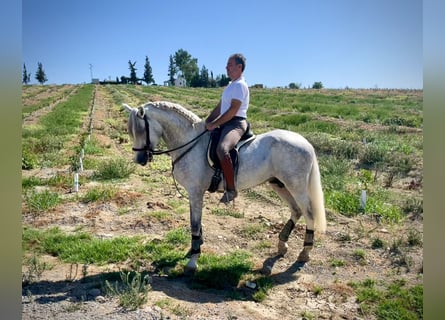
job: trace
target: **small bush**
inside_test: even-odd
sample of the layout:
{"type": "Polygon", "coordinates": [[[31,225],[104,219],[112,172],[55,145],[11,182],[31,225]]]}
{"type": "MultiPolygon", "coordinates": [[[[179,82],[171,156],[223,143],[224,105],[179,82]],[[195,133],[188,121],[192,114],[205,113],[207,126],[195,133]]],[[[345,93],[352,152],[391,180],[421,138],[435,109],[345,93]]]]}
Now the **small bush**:
{"type": "Polygon", "coordinates": [[[371,245],[372,249],[377,249],[384,248],[385,244],[385,242],[379,238],[374,238],[371,245]]]}
{"type": "Polygon", "coordinates": [[[81,197],[80,200],[85,203],[95,202],[100,201],[107,201],[112,199],[116,193],[117,192],[115,188],[107,187],[101,187],[99,188],[93,188],[88,190],[86,194],[81,197]]]}
{"type": "Polygon", "coordinates": [[[41,276],[45,270],[49,270],[51,268],[50,265],[45,262],[43,262],[34,254],[31,258],[27,258],[25,262],[25,264],[27,267],[27,271],[24,273],[22,273],[22,284],[25,285],[32,283],[35,281],[39,280],[41,276]]]}
{"type": "Polygon", "coordinates": [[[38,165],[38,159],[36,155],[28,149],[24,148],[22,151],[22,169],[25,170],[30,170],[36,168],[38,165]]]}
{"type": "Polygon", "coordinates": [[[408,233],[407,240],[408,245],[411,246],[422,246],[423,242],[421,233],[413,229],[410,229],[408,233]]]}
{"type": "Polygon", "coordinates": [[[22,178],[22,189],[28,189],[38,186],[44,185],[44,183],[43,179],[33,176],[27,178],[26,177],[22,178]]]}
{"type": "Polygon", "coordinates": [[[52,192],[48,190],[41,192],[31,191],[25,195],[25,202],[29,212],[36,214],[40,214],[57,206],[61,201],[61,199],[57,193],[52,192]]]}
{"type": "Polygon", "coordinates": [[[108,280],[105,280],[105,284],[106,290],[108,295],[115,296],[119,296],[119,305],[124,308],[128,310],[135,310],[140,307],[147,302],[147,293],[151,290],[150,279],[149,275],[142,276],[142,274],[138,272],[134,273],[126,272],[120,272],[121,282],[119,283],[116,281],[113,286],[108,280]]]}
{"type": "Polygon", "coordinates": [[[104,180],[121,179],[129,177],[135,170],[135,165],[127,160],[122,158],[118,158],[116,159],[112,159],[101,164],[100,164],[97,172],[94,177],[100,180],[104,180]]]}
{"type": "Polygon", "coordinates": [[[387,154],[386,150],[385,150],[377,145],[371,144],[367,144],[362,150],[359,155],[359,160],[360,164],[365,165],[374,165],[382,163],[384,163],[386,159],[386,154],[387,154]]]}

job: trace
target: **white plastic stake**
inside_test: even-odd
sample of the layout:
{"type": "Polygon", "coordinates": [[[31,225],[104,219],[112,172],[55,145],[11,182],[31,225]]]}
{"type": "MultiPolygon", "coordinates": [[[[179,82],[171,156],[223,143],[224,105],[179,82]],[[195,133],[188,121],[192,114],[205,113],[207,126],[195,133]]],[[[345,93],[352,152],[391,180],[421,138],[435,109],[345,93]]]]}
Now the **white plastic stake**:
{"type": "Polygon", "coordinates": [[[360,201],[360,206],[364,211],[366,207],[367,196],[366,191],[366,190],[362,190],[361,192],[360,201]]]}
{"type": "Polygon", "coordinates": [[[76,171],[74,175],[74,192],[78,192],[79,184],[79,175],[76,171]]]}
{"type": "Polygon", "coordinates": [[[81,173],[83,170],[83,161],[81,156],[79,160],[80,168],[81,173]]]}

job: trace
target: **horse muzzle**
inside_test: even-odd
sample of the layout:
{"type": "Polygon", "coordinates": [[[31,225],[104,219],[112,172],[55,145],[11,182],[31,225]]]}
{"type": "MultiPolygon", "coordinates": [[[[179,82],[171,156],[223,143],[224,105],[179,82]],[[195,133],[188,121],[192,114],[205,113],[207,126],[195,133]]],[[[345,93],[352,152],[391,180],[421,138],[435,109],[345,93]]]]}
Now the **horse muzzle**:
{"type": "Polygon", "coordinates": [[[152,161],[153,157],[152,153],[148,151],[138,151],[135,156],[135,162],[143,166],[145,166],[147,163],[152,161]]]}

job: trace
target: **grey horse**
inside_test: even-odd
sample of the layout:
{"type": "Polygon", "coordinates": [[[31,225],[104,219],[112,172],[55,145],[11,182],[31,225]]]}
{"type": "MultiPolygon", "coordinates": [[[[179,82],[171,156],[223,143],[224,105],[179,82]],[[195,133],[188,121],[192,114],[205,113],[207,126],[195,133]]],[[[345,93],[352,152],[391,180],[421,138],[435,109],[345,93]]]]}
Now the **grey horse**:
{"type": "MultiPolygon", "coordinates": [[[[309,252],[313,247],[315,231],[322,233],[326,231],[326,221],[324,201],[318,162],[313,146],[302,136],[294,132],[285,130],[275,130],[257,135],[255,139],[239,150],[239,168],[236,180],[236,186],[239,191],[267,182],[273,189],[290,206],[291,216],[278,235],[278,253],[285,255],[288,249],[287,240],[298,219],[303,216],[306,223],[306,230],[303,248],[298,257],[298,261],[304,262],[309,261],[309,252]]],[[[203,238],[201,222],[202,218],[203,196],[209,187],[213,174],[213,169],[209,166],[206,154],[210,135],[205,129],[205,122],[192,112],[178,104],[160,101],[146,104],[135,109],[126,104],[122,105],[129,112],[128,132],[133,141],[134,160],[138,163],[145,166],[155,154],[168,153],[172,159],[174,178],[188,191],[190,210],[191,240],[190,259],[186,266],[186,271],[193,272],[198,268],[197,261],[200,255],[203,238]],[[154,150],[162,138],[169,150],[162,152],[154,150]]],[[[223,181],[217,189],[223,192],[223,181]]]]}

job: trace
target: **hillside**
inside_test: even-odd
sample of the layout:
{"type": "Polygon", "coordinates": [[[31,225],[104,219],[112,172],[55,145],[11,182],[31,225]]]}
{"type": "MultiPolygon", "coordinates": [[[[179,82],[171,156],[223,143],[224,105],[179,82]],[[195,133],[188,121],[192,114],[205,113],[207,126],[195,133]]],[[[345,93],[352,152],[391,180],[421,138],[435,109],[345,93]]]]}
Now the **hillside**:
{"type": "Polygon", "coordinates": [[[320,164],[328,223],[327,233],[317,236],[310,263],[300,264],[295,262],[303,243],[305,224],[300,220],[289,240],[289,253],[284,257],[277,256],[278,234],[291,212],[266,185],[242,191],[234,206],[226,207],[218,204],[220,194],[206,194],[203,213],[204,241],[199,271],[192,277],[184,275],[185,256],[190,244],[188,201],[182,188],[177,189],[171,176],[171,164],[168,156],[158,156],[146,167],[132,165],[132,145],[126,132],[127,115],[120,106],[123,102],[135,107],[150,101],[166,100],[178,103],[204,118],[217,103],[222,89],[205,89],[114,85],[100,86],[23,86],[22,182],[23,260],[22,319],[189,319],[387,319],[391,313],[396,318],[417,319],[422,316],[423,284],[423,92],[400,90],[315,90],[251,89],[250,121],[255,134],[278,128],[299,132],[314,145],[320,164]],[[359,204],[363,190],[367,195],[366,207],[359,204]],[[271,274],[261,273],[265,264],[273,266],[271,274]],[[76,171],[79,181],[77,193],[73,182],[76,171]]]}

